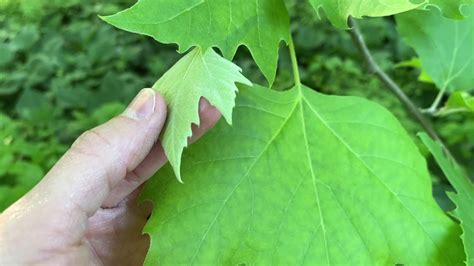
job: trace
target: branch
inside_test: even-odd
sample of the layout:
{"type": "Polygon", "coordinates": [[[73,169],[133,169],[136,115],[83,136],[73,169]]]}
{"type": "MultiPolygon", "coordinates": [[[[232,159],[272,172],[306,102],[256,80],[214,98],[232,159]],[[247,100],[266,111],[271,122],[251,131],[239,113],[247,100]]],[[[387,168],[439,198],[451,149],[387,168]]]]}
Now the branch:
{"type": "Polygon", "coordinates": [[[448,149],[437,133],[432,124],[421,112],[418,108],[402,90],[381,68],[375,61],[365,42],[364,38],[356,21],[353,17],[349,17],[349,25],[351,29],[349,31],[353,41],[362,55],[368,65],[370,72],[374,73],[386,86],[392,93],[394,93],[409,113],[413,116],[432,138],[440,143],[448,154],[452,157],[451,153],[448,149]]]}

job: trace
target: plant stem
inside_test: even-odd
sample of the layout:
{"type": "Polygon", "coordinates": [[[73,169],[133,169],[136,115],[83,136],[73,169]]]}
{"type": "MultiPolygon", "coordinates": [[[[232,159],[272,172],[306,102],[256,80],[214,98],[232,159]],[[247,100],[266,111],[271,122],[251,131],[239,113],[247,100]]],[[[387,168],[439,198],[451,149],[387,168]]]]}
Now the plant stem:
{"type": "Polygon", "coordinates": [[[452,154],[439,136],[433,126],[430,120],[426,118],[412,101],[403,91],[381,68],[375,61],[365,42],[364,38],[356,21],[353,17],[349,17],[349,25],[351,29],[349,31],[353,41],[362,55],[368,65],[370,71],[376,75],[382,83],[384,83],[389,90],[396,95],[399,100],[405,107],[409,113],[413,116],[432,138],[441,144],[448,155],[452,157],[452,154]]]}
{"type": "Polygon", "coordinates": [[[432,104],[429,108],[424,110],[424,112],[431,114],[432,114],[436,113],[439,105],[445,93],[445,91],[443,88],[438,94],[436,97],[436,98],[432,104]]]}
{"type": "Polygon", "coordinates": [[[289,44],[288,44],[290,55],[292,65],[294,81],[295,82],[295,86],[300,86],[301,84],[301,83],[298,66],[297,58],[294,45],[293,39],[291,35],[290,34],[289,44]]]}

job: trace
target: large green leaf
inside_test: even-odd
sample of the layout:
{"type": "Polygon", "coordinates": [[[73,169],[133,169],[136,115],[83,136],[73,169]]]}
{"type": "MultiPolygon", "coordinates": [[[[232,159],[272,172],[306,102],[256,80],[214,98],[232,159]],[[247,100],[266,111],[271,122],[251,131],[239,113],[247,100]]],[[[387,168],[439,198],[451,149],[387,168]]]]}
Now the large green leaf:
{"type": "Polygon", "coordinates": [[[357,18],[361,18],[365,16],[374,17],[388,16],[414,9],[420,6],[420,4],[415,4],[408,0],[341,0],[337,1],[333,0],[309,0],[315,10],[317,11],[321,8],[325,10],[326,15],[335,26],[341,28],[348,28],[347,21],[349,16],[357,18]]]}
{"type": "Polygon", "coordinates": [[[232,111],[235,104],[235,94],[237,90],[235,83],[238,82],[249,85],[252,84],[241,73],[239,67],[228,61],[220,56],[211,48],[204,53],[199,48],[195,48],[178,62],[167,72],[159,79],[153,87],[159,91],[166,100],[168,107],[168,114],[165,132],[161,136],[161,142],[168,159],[175,171],[177,179],[181,181],[180,168],[182,151],[187,145],[188,138],[192,135],[191,126],[192,123],[199,125],[198,105],[201,97],[205,98],[214,106],[218,109],[229,124],[232,122],[232,111]]]}
{"type": "Polygon", "coordinates": [[[121,29],[150,36],[162,43],[178,43],[180,51],[185,51],[194,46],[200,46],[202,50],[206,50],[210,47],[217,46],[228,59],[232,58],[240,45],[246,45],[249,49],[258,65],[270,83],[274,81],[277,64],[279,46],[280,40],[288,40],[289,34],[289,17],[283,0],[258,0],[252,1],[242,0],[140,0],[133,7],[111,16],[103,17],[105,21],[121,29]]]}
{"type": "Polygon", "coordinates": [[[407,43],[414,48],[420,59],[425,70],[440,90],[466,90],[473,89],[474,79],[474,47],[473,43],[474,37],[474,6],[466,6],[462,9],[468,17],[463,20],[453,20],[443,17],[439,11],[435,8],[428,10],[419,10],[397,15],[398,30],[407,43]]]}
{"type": "Polygon", "coordinates": [[[446,156],[442,150],[442,146],[434,141],[425,134],[420,134],[421,139],[429,149],[445,175],[453,186],[457,193],[448,193],[451,200],[455,203],[457,207],[453,212],[453,213],[459,220],[464,233],[461,237],[463,240],[467,257],[467,265],[471,266],[474,265],[474,186],[456,162],[446,156]]]}
{"type": "Polygon", "coordinates": [[[186,178],[184,186],[174,181],[171,167],[165,167],[147,185],[143,196],[155,202],[155,211],[145,228],[153,241],[146,262],[150,265],[391,265],[398,263],[409,265],[460,265],[464,259],[459,227],[442,212],[432,198],[430,179],[424,159],[397,120],[387,111],[376,104],[359,98],[321,95],[303,86],[284,92],[277,92],[262,88],[242,88],[237,99],[233,128],[222,122],[185,153],[182,171],[186,178]]]}

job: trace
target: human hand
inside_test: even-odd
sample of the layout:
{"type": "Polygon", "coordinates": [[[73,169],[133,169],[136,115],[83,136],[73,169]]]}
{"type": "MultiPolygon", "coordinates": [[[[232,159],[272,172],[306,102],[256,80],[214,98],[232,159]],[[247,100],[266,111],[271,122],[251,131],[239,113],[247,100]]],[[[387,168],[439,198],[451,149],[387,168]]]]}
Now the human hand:
{"type": "MultiPolygon", "coordinates": [[[[0,215],[0,265],[141,265],[149,247],[149,237],[142,234],[143,227],[152,210],[151,203],[138,205],[137,200],[141,185],[166,163],[164,152],[157,140],[166,119],[166,105],[162,97],[151,89],[144,89],[137,96],[124,113],[106,123],[83,134],[35,188],[0,215]]],[[[200,103],[201,127],[193,127],[193,135],[190,142],[198,138],[214,125],[220,117],[220,113],[203,98],[200,103]]]]}

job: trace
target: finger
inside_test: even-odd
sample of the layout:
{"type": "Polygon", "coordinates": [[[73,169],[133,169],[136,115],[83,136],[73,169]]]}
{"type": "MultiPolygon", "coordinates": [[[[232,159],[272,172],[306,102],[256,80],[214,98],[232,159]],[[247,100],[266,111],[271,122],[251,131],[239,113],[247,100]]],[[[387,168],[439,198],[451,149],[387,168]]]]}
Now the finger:
{"type": "Polygon", "coordinates": [[[66,212],[70,215],[79,215],[73,219],[80,219],[84,213],[86,218],[91,216],[98,210],[113,188],[123,180],[129,171],[136,168],[143,160],[154,145],[166,119],[166,105],[163,98],[151,89],[144,89],[138,95],[123,114],[114,118],[108,122],[83,134],[40,183],[12,208],[21,212],[22,207],[27,207],[41,213],[45,216],[52,212],[66,212]]]}
{"type": "Polygon", "coordinates": [[[192,136],[189,140],[189,143],[193,143],[203,135],[217,123],[221,117],[220,112],[214,107],[203,97],[200,102],[200,108],[199,106],[200,114],[200,125],[198,126],[193,124],[192,127],[193,132],[192,136]]]}
{"type": "Polygon", "coordinates": [[[131,193],[127,198],[122,201],[118,207],[111,209],[100,209],[89,219],[88,226],[88,230],[86,234],[88,241],[94,249],[97,254],[105,265],[142,265],[150,242],[148,236],[142,234],[143,229],[152,210],[152,205],[149,201],[142,204],[137,203],[139,189],[131,193]]]}
{"type": "MultiPolygon", "coordinates": [[[[144,183],[160,169],[167,161],[164,151],[160,143],[157,143],[150,152],[149,154],[137,168],[130,172],[128,174],[124,180],[110,193],[110,195],[102,206],[110,208],[116,206],[133,191],[144,183]]],[[[202,98],[200,102],[200,126],[192,125],[193,132],[192,136],[189,140],[189,143],[194,142],[217,123],[221,116],[219,112],[215,107],[211,106],[206,99],[202,98]]]]}

